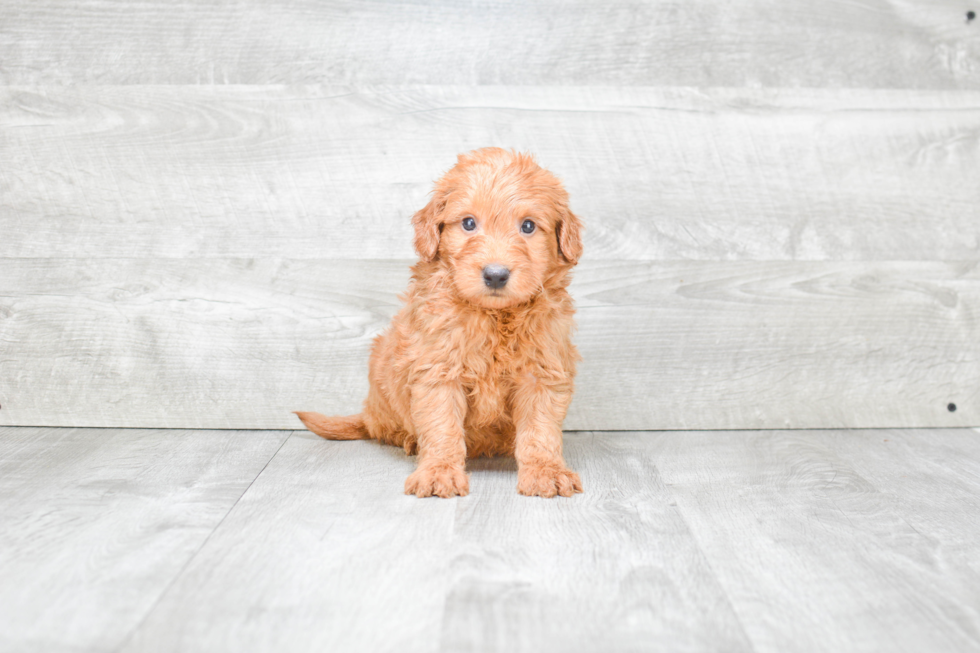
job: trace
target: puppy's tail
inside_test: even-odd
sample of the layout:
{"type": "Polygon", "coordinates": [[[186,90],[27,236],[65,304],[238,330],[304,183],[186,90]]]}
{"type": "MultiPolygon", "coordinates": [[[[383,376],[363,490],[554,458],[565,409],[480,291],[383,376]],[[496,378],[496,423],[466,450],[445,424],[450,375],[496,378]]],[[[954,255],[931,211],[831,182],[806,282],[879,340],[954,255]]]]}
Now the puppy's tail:
{"type": "Polygon", "coordinates": [[[326,439],[333,440],[354,440],[371,438],[361,414],[342,417],[330,417],[314,412],[304,412],[296,411],[295,413],[307,428],[312,432],[326,439]]]}

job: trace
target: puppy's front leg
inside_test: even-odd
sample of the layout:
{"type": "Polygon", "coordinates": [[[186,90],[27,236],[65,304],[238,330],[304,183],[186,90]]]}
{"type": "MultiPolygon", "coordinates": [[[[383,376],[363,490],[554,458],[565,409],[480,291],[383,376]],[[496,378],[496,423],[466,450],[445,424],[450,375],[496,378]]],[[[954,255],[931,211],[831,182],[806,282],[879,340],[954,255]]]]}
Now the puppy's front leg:
{"type": "Polygon", "coordinates": [[[515,455],[518,465],[518,490],[520,494],[531,496],[553,497],[557,495],[568,497],[583,491],[579,475],[567,468],[562,456],[562,433],[561,426],[571,398],[570,392],[563,392],[538,384],[533,377],[518,385],[513,401],[516,430],[516,446],[515,455]]]}
{"type": "Polygon", "coordinates": [[[436,495],[441,497],[464,496],[468,494],[468,478],[465,472],[466,455],[464,429],[466,403],[464,391],[458,383],[442,383],[444,384],[412,386],[411,406],[412,416],[418,440],[418,467],[406,480],[405,493],[425,497],[436,495]]]}

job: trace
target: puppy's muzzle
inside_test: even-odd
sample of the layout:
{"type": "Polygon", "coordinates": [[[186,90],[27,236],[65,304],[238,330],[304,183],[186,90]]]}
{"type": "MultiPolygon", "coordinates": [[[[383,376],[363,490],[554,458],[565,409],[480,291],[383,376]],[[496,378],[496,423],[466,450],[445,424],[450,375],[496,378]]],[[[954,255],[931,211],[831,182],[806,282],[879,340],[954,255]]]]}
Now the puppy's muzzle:
{"type": "Polygon", "coordinates": [[[499,289],[504,287],[509,279],[510,271],[504,266],[497,264],[491,264],[483,267],[483,278],[486,286],[492,289],[499,289]]]}

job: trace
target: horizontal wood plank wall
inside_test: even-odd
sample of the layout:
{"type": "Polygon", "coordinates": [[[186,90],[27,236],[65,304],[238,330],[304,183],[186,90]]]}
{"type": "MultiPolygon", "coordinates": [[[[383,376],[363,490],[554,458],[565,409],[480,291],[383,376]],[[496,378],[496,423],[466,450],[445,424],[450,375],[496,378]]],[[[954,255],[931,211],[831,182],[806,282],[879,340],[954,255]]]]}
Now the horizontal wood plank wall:
{"type": "Polygon", "coordinates": [[[980,279],[980,21],[968,22],[960,2],[779,3],[629,2],[518,3],[162,2],[119,3],[16,0],[0,7],[0,424],[212,428],[291,428],[294,408],[354,413],[366,391],[367,346],[395,312],[411,259],[409,218],[458,152],[492,144],[528,150],[563,178],[586,225],[586,255],[573,287],[580,309],[578,343],[585,356],[567,429],[605,429],[932,426],[980,425],[980,279]]]}
{"type": "MultiPolygon", "coordinates": [[[[576,397],[566,424],[568,429],[693,428],[826,428],[848,426],[967,425],[977,423],[980,398],[980,267],[976,263],[898,262],[735,262],[601,263],[582,263],[572,288],[580,306],[578,342],[583,355],[576,397]]],[[[291,410],[357,413],[367,390],[367,356],[371,338],[383,328],[399,306],[395,291],[406,285],[409,261],[96,259],[25,259],[0,261],[0,291],[6,311],[0,315],[0,340],[20,355],[4,360],[0,387],[2,424],[96,425],[198,428],[291,428],[299,425],[291,410]]]]}
{"type": "Polygon", "coordinates": [[[2,201],[0,257],[169,257],[412,258],[409,217],[424,205],[434,179],[455,162],[456,153],[495,143],[530,151],[567,183],[575,209],[586,222],[586,254],[590,259],[811,260],[974,260],[980,257],[980,92],[715,90],[628,88],[294,88],[99,87],[0,90],[0,115],[9,128],[0,146],[2,201]]]}
{"type": "Polygon", "coordinates": [[[54,0],[6,1],[0,26],[0,82],[10,84],[385,84],[452,84],[726,86],[865,88],[977,88],[980,84],[980,37],[965,17],[971,3],[958,0],[871,0],[817,3],[806,0],[744,0],[720,3],[709,0],[604,0],[485,1],[455,0],[430,2],[285,0],[273,3],[258,0],[144,0],[128,3],[54,0]]]}

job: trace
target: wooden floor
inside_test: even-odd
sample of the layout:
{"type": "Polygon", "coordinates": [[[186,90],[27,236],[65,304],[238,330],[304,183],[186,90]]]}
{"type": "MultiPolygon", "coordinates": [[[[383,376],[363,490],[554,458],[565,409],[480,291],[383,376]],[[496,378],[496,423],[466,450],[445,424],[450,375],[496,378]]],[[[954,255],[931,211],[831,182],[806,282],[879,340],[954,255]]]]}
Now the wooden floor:
{"type": "Polygon", "coordinates": [[[415,499],[400,492],[414,461],[399,450],[369,442],[333,443],[302,432],[21,428],[0,428],[0,651],[22,651],[737,651],[980,651],[980,433],[978,429],[568,433],[566,458],[581,474],[587,491],[571,499],[547,500],[517,496],[514,462],[488,459],[470,464],[472,495],[453,500],[415,499]]]}

